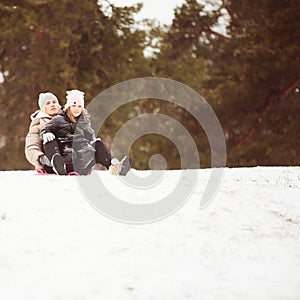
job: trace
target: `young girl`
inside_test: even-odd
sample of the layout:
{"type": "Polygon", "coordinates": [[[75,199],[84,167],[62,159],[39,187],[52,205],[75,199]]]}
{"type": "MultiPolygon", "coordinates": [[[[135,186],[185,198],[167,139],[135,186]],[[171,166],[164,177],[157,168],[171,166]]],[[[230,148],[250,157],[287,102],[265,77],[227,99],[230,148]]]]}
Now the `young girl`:
{"type": "Polygon", "coordinates": [[[57,97],[53,94],[49,92],[44,93],[40,93],[39,96],[38,103],[40,110],[35,111],[30,117],[31,121],[28,133],[25,140],[25,154],[26,158],[35,168],[39,172],[45,171],[49,173],[54,173],[51,167],[50,162],[44,154],[40,137],[41,132],[49,121],[55,116],[57,115],[60,110],[60,105],[57,97]]]}
{"type": "Polygon", "coordinates": [[[94,131],[91,126],[89,115],[84,108],[84,92],[77,90],[67,91],[67,102],[62,111],[47,124],[42,132],[42,135],[45,153],[50,160],[56,173],[60,175],[66,175],[71,172],[76,172],[81,175],[85,175],[89,174],[93,166],[97,163],[101,164],[111,171],[112,174],[126,175],[130,168],[130,160],[127,156],[119,163],[112,165],[112,158],[111,154],[104,144],[100,139],[96,139],[94,131]]]}

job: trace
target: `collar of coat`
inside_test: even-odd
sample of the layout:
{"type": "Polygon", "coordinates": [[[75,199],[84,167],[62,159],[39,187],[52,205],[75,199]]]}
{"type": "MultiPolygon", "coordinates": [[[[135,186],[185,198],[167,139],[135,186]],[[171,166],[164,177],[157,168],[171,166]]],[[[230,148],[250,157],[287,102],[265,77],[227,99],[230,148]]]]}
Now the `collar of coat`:
{"type": "Polygon", "coordinates": [[[30,118],[32,121],[37,119],[46,118],[52,119],[52,117],[44,112],[40,110],[35,111],[33,114],[31,114],[30,118]]]}

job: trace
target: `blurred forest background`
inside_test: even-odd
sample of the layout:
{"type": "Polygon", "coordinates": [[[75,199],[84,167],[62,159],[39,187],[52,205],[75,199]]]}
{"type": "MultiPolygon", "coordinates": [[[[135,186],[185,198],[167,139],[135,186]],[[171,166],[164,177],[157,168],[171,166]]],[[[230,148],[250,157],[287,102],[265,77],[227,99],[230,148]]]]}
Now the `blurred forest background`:
{"type": "MultiPolygon", "coordinates": [[[[125,80],[141,77],[161,77],[173,79],[183,83],[200,93],[213,108],[222,126],[227,145],[227,166],[288,165],[300,165],[300,0],[221,0],[213,10],[195,0],[189,0],[175,9],[174,19],[170,26],[161,25],[153,20],[145,20],[137,24],[133,18],[142,6],[117,7],[107,1],[87,0],[0,0],[0,170],[31,168],[24,156],[24,141],[30,122],[29,115],[38,109],[37,100],[40,92],[51,91],[59,97],[61,104],[65,103],[65,90],[77,88],[86,92],[86,104],[105,89],[125,80]],[[228,21],[222,34],[217,27],[222,18],[228,21]]],[[[169,115],[184,125],[193,137],[198,148],[202,167],[210,167],[210,149],[204,132],[187,111],[170,103],[153,99],[142,99],[115,111],[108,119],[99,134],[109,146],[117,130],[129,119],[144,113],[159,113],[169,115]]],[[[181,167],[177,149],[170,140],[158,135],[147,135],[138,139],[132,146],[131,154],[136,168],[147,169],[149,157],[160,152],[165,158],[169,169],[181,167]]]]}

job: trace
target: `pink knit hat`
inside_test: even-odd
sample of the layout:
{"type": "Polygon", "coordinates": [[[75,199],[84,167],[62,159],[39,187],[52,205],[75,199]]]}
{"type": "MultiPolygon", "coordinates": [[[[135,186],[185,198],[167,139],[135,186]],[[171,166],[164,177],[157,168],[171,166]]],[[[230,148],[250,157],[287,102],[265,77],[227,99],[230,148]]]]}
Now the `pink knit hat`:
{"type": "Polygon", "coordinates": [[[66,91],[67,95],[66,97],[67,101],[64,107],[64,111],[65,110],[71,106],[74,105],[80,105],[83,109],[84,107],[84,95],[85,93],[81,91],[77,90],[72,90],[70,91],[66,91]]]}

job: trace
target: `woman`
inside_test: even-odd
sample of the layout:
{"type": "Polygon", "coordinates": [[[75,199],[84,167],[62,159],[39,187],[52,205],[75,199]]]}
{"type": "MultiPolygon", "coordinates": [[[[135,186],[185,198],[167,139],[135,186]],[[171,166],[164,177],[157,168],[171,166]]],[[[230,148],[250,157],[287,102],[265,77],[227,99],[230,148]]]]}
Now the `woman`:
{"type": "Polygon", "coordinates": [[[112,165],[116,159],[112,159],[111,154],[104,144],[100,139],[96,139],[94,131],[91,126],[89,115],[84,107],[84,92],[77,90],[67,91],[67,101],[63,110],[46,125],[42,132],[44,150],[52,165],[55,172],[60,175],[66,175],[71,172],[76,172],[81,175],[85,175],[89,174],[92,168],[97,162],[109,169],[113,175],[124,175],[130,170],[130,161],[129,157],[125,157],[122,161],[112,165]]]}
{"type": "Polygon", "coordinates": [[[55,116],[59,113],[61,107],[59,103],[58,98],[53,94],[49,92],[39,94],[38,103],[40,110],[35,111],[30,117],[31,121],[28,133],[25,140],[25,155],[27,160],[34,166],[37,171],[42,173],[44,170],[48,173],[53,173],[50,162],[44,154],[42,147],[42,141],[40,137],[41,132],[49,121],[55,116]]]}

